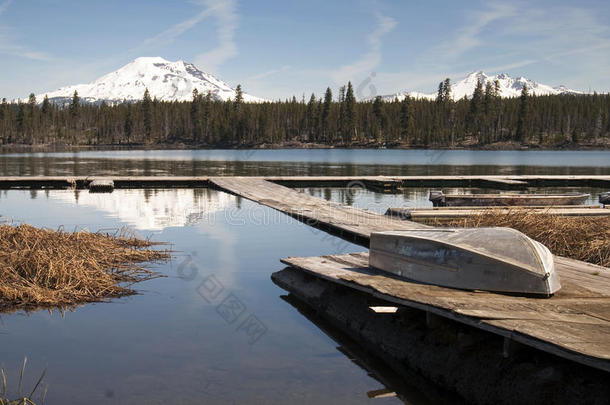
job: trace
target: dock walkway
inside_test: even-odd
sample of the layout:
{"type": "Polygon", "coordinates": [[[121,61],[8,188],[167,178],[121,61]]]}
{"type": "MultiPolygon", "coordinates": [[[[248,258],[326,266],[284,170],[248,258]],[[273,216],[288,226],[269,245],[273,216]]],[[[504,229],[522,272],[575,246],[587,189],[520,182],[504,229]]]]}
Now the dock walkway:
{"type": "Polygon", "coordinates": [[[504,214],[515,213],[520,211],[527,214],[548,215],[568,216],[575,217],[603,217],[610,216],[610,208],[602,208],[598,205],[583,205],[581,206],[549,206],[543,207],[539,206],[503,207],[440,207],[428,208],[398,207],[390,208],[386,211],[385,215],[426,224],[441,224],[457,220],[461,220],[492,212],[500,214],[504,214]]]}
{"type": "MultiPolygon", "coordinates": [[[[558,294],[549,299],[529,298],[476,291],[472,292],[421,284],[393,278],[369,268],[367,252],[347,255],[282,259],[284,263],[324,279],[367,292],[384,300],[419,309],[495,333],[499,335],[553,354],[610,372],[610,269],[566,258],[555,256],[556,267],[563,287],[558,294]]],[[[233,178],[209,178],[210,183],[218,188],[286,213],[308,224],[354,240],[367,247],[372,231],[421,229],[427,226],[406,220],[402,220],[330,202],[260,179],[233,178]]]]}
{"type": "MultiPolygon", "coordinates": [[[[281,176],[247,177],[253,180],[266,180],[274,183],[291,187],[340,187],[361,186],[378,191],[393,191],[402,187],[473,187],[508,190],[518,190],[530,187],[593,187],[610,188],[610,175],[508,175],[504,176],[494,175],[450,175],[436,176],[281,176]]],[[[41,189],[63,189],[72,187],[82,189],[86,189],[91,181],[98,179],[102,179],[114,182],[115,188],[170,188],[207,187],[209,183],[209,177],[205,176],[5,176],[0,178],[0,189],[24,188],[41,189]]]]}
{"type": "Polygon", "coordinates": [[[406,230],[425,228],[427,226],[409,221],[403,221],[390,217],[328,201],[258,178],[242,177],[213,177],[209,179],[211,185],[219,189],[245,198],[280,211],[312,226],[361,242],[367,243],[371,232],[387,230],[387,229],[406,230]]]}

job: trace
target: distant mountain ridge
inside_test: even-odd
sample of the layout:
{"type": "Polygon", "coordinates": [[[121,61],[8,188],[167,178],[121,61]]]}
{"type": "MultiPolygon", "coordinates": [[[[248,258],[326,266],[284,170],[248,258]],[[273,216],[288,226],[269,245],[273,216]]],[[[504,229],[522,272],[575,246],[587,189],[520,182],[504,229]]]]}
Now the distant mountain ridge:
{"type": "MultiPolygon", "coordinates": [[[[541,95],[574,94],[584,94],[584,92],[570,89],[562,85],[554,87],[536,82],[521,76],[516,79],[505,73],[494,75],[488,75],[482,71],[476,71],[471,73],[461,80],[451,82],[451,92],[453,99],[457,100],[466,97],[471,97],[477,83],[477,80],[481,80],[484,86],[487,81],[493,82],[498,79],[500,86],[500,97],[518,97],[522,90],[524,84],[526,84],[530,94],[541,95]]],[[[438,93],[426,93],[414,91],[406,91],[393,94],[381,96],[385,100],[393,100],[397,97],[400,101],[407,95],[413,98],[422,99],[435,99],[438,93]]]]}
{"type": "MultiPolygon", "coordinates": [[[[193,90],[197,89],[200,94],[205,95],[209,91],[215,100],[222,100],[235,99],[236,90],[224,82],[210,74],[200,70],[193,64],[183,61],[170,62],[160,57],[140,57],[117,70],[101,77],[90,83],[63,87],[57,90],[36,95],[38,102],[42,101],[45,95],[52,101],[60,104],[69,101],[76,90],[82,101],[94,103],[105,101],[111,103],[141,100],[147,87],[152,98],[156,98],[161,101],[188,101],[192,99],[193,90]]],[[[264,99],[243,93],[244,102],[262,102],[264,99]]]]}

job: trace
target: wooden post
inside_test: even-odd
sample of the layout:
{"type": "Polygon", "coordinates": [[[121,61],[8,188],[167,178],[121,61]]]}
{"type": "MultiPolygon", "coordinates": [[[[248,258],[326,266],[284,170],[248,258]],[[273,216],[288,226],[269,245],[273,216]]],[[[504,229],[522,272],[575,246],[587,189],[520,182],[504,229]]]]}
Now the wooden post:
{"type": "Polygon", "coordinates": [[[508,358],[512,356],[520,350],[522,346],[521,344],[517,342],[513,339],[509,337],[504,337],[503,340],[503,356],[504,358],[508,358]]]}
{"type": "Polygon", "coordinates": [[[444,322],[444,318],[431,312],[427,311],[426,312],[426,326],[431,329],[437,329],[442,326],[444,322]]]}

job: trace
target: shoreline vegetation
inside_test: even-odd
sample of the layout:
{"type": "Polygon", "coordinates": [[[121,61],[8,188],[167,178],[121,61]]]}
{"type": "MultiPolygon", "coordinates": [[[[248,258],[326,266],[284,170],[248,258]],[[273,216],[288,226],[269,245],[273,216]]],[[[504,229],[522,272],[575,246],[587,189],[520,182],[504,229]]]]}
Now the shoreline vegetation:
{"type": "Polygon", "coordinates": [[[71,101],[37,100],[33,93],[27,102],[8,103],[5,98],[0,105],[0,151],[30,148],[80,148],[167,149],[194,148],[198,149],[289,148],[336,148],[484,149],[497,150],[547,149],[610,149],[610,94],[567,94],[540,96],[532,95],[524,85],[520,98],[501,98],[498,83],[478,83],[471,97],[454,100],[451,96],[451,84],[448,79],[440,83],[436,100],[409,98],[387,100],[377,97],[369,101],[357,101],[351,83],[341,87],[336,95],[328,88],[323,96],[270,102],[245,103],[240,85],[234,100],[220,101],[194,91],[191,102],[162,102],[151,98],[147,89],[141,100],[116,103],[96,102],[83,102],[75,91],[71,101]]]}
{"type": "MultiPolygon", "coordinates": [[[[3,366],[0,369],[0,405],[36,405],[33,398],[41,384],[46,374],[46,368],[41,374],[32,388],[26,396],[27,390],[23,391],[24,387],[23,384],[25,371],[28,359],[25,357],[19,374],[19,378],[16,391],[11,397],[14,399],[9,398],[9,390],[7,382],[7,373],[3,366]]],[[[44,404],[45,402],[48,386],[44,385],[43,391],[40,395],[40,403],[44,404]]]]}
{"type": "Polygon", "coordinates": [[[162,276],[142,266],[143,263],[167,260],[171,257],[169,251],[163,251],[150,248],[157,243],[137,238],[123,230],[114,234],[83,231],[66,232],[61,229],[53,230],[24,225],[15,226],[2,224],[0,231],[0,313],[23,310],[28,311],[44,308],[61,310],[86,303],[104,301],[108,299],[132,295],[137,292],[129,287],[136,283],[162,276]]]}
{"type": "Polygon", "coordinates": [[[610,266],[610,218],[606,217],[595,218],[591,217],[573,217],[557,215],[542,215],[534,211],[516,209],[503,213],[493,209],[490,209],[479,214],[463,219],[434,224],[433,225],[445,227],[507,227],[515,229],[523,233],[529,237],[545,245],[553,254],[598,265],[604,267],[610,266]]]}
{"type": "Polygon", "coordinates": [[[293,149],[312,150],[335,149],[377,149],[400,150],[457,150],[480,151],[605,151],[610,150],[610,137],[607,142],[601,142],[594,144],[576,144],[568,143],[560,145],[524,145],[512,142],[501,142],[480,146],[467,145],[443,146],[438,145],[420,146],[401,144],[381,145],[374,143],[326,145],[317,143],[306,143],[293,141],[274,144],[259,144],[234,146],[198,144],[181,142],[171,143],[160,143],[148,144],[144,143],[92,144],[47,143],[41,144],[8,144],[0,145],[0,153],[44,153],[67,152],[102,151],[170,150],[272,150],[293,149]]]}

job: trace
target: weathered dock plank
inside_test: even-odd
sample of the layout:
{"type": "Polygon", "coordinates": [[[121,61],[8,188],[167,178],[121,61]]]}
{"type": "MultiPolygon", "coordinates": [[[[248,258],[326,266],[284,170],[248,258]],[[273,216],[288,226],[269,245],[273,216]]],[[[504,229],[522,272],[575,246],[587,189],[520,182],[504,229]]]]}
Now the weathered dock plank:
{"type": "MultiPolygon", "coordinates": [[[[489,187],[491,182],[498,183],[505,180],[511,180],[527,183],[528,187],[562,186],[587,187],[610,187],[610,175],[508,175],[504,176],[494,175],[437,175],[435,176],[392,176],[393,179],[400,180],[403,186],[412,187],[489,187]]],[[[518,184],[516,188],[521,188],[522,184],[518,184]]]]}
{"type": "Polygon", "coordinates": [[[454,208],[452,207],[438,207],[438,209],[414,208],[390,208],[386,211],[386,215],[398,218],[427,224],[440,223],[467,218],[487,213],[492,209],[494,213],[504,214],[513,213],[517,210],[522,210],[529,214],[586,217],[591,217],[610,216],[610,209],[597,206],[570,206],[568,207],[513,207],[509,208],[501,207],[470,207],[467,209],[441,209],[444,208],[454,208]]]}
{"type": "MultiPolygon", "coordinates": [[[[262,179],[279,184],[294,187],[312,187],[316,186],[339,187],[362,186],[376,190],[385,191],[391,191],[403,187],[477,187],[499,189],[520,189],[533,186],[541,187],[548,186],[603,187],[610,187],[610,175],[584,175],[580,176],[562,175],[529,175],[509,176],[487,175],[466,175],[462,176],[448,175],[441,176],[280,176],[250,177],[254,179],[262,179]]],[[[66,182],[76,181],[76,188],[87,188],[88,183],[98,177],[102,177],[114,181],[116,188],[143,188],[162,187],[166,188],[177,187],[206,187],[208,178],[204,176],[26,176],[6,176],[0,178],[0,189],[23,188],[66,188],[66,182]]]]}
{"type": "Polygon", "coordinates": [[[260,178],[244,177],[211,177],[210,184],[220,189],[243,197],[269,207],[283,212],[312,226],[345,236],[350,236],[357,240],[368,241],[371,232],[390,229],[401,230],[419,229],[426,226],[412,222],[398,220],[390,217],[328,201],[278,185],[260,178]]]}
{"type": "Polygon", "coordinates": [[[0,177],[0,189],[18,189],[22,188],[35,189],[59,189],[72,188],[87,189],[91,183],[97,180],[112,181],[115,188],[177,188],[208,187],[208,178],[195,176],[149,176],[73,176],[69,177],[49,176],[13,176],[11,177],[0,177]]]}
{"type": "Polygon", "coordinates": [[[294,257],[282,259],[283,263],[323,279],[365,292],[377,298],[400,305],[420,309],[478,328],[483,329],[564,358],[610,372],[610,320],[604,315],[610,312],[610,273],[607,269],[592,265],[583,265],[592,272],[598,272],[603,275],[597,277],[595,284],[582,284],[582,263],[578,262],[579,272],[574,274],[573,261],[560,259],[556,266],[562,280],[563,288],[551,298],[546,299],[519,297],[480,291],[465,291],[406,281],[368,267],[368,252],[343,255],[315,257],[294,257]]]}

